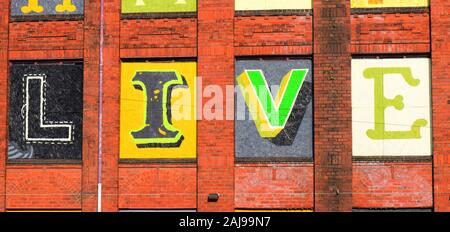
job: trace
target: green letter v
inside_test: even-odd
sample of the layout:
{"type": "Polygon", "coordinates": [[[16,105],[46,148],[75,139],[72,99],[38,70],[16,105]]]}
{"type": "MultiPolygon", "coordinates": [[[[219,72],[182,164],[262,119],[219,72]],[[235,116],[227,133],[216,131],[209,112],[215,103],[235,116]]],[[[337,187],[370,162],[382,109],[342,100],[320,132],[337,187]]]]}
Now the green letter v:
{"type": "Polygon", "coordinates": [[[309,69],[293,69],[284,76],[281,82],[276,98],[274,100],[273,98],[263,73],[261,70],[247,70],[237,77],[237,81],[256,126],[259,133],[263,138],[272,138],[278,135],[283,130],[290,115],[305,78],[309,69]]]}

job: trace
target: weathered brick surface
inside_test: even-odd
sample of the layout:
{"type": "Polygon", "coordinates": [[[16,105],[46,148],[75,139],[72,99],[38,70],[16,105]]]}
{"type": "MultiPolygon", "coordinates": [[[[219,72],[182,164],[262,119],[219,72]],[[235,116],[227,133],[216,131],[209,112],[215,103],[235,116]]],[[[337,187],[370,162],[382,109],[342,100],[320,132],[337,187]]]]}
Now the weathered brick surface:
{"type": "Polygon", "coordinates": [[[450,90],[450,79],[448,73],[450,65],[450,17],[449,13],[450,9],[450,2],[446,0],[431,0],[431,28],[432,50],[432,100],[433,130],[434,168],[434,207],[435,211],[450,211],[450,90]]]}
{"type": "Polygon", "coordinates": [[[70,59],[72,60],[77,59],[75,60],[83,59],[83,50],[39,50],[33,51],[35,50],[31,50],[27,51],[10,51],[9,54],[9,59],[10,61],[19,60],[57,60],[70,59]]]}
{"type": "MultiPolygon", "coordinates": [[[[234,210],[234,121],[228,120],[199,120],[198,123],[198,183],[197,181],[198,190],[197,205],[198,211],[230,211],[234,210]],[[217,193],[221,196],[218,202],[207,202],[207,195],[217,193]]],[[[234,85],[234,60],[233,31],[234,9],[234,0],[224,0],[220,1],[212,0],[198,0],[198,76],[203,77],[203,86],[211,85],[213,84],[219,86],[225,93],[226,85],[234,85]]],[[[210,99],[202,96],[202,102],[203,104],[210,99]]],[[[217,106],[216,110],[224,110],[217,106]]],[[[223,106],[226,105],[224,99],[223,106]]],[[[204,90],[198,89],[199,92],[204,90]]]]}
{"type": "Polygon", "coordinates": [[[179,19],[144,19],[122,20],[120,27],[120,53],[122,58],[138,58],[161,57],[195,57],[197,54],[197,18],[179,19]]]}
{"type": "Polygon", "coordinates": [[[313,174],[313,163],[287,163],[285,164],[273,163],[271,164],[237,164],[235,171],[235,208],[246,209],[268,209],[272,208],[305,209],[310,209],[314,207],[313,186],[314,179],[313,174]]]}
{"type": "Polygon", "coordinates": [[[361,53],[366,54],[391,53],[426,53],[430,51],[430,38],[429,13],[390,13],[384,14],[372,14],[352,15],[351,18],[351,52],[355,54],[361,53]]]}
{"type": "Polygon", "coordinates": [[[48,22],[13,22],[9,24],[9,60],[20,60],[67,59],[82,59],[83,55],[83,45],[84,25],[83,21],[52,21],[48,22]]]}
{"type": "Polygon", "coordinates": [[[195,209],[197,197],[196,178],[196,164],[191,164],[121,164],[119,170],[119,208],[124,209],[195,209]]]}
{"type": "Polygon", "coordinates": [[[84,21],[51,21],[49,22],[13,22],[9,24],[9,60],[45,60],[68,59],[83,59],[84,33],[84,21]]]}
{"type": "Polygon", "coordinates": [[[90,0],[85,2],[83,58],[84,58],[84,75],[83,90],[84,94],[83,99],[83,151],[82,156],[83,160],[82,175],[82,210],[86,212],[93,212],[97,211],[97,191],[98,169],[98,107],[99,55],[99,42],[100,24],[99,20],[100,14],[100,0],[90,0]]]}
{"type": "Polygon", "coordinates": [[[164,59],[171,58],[191,58],[197,56],[197,48],[184,47],[182,48],[155,48],[133,49],[120,49],[120,58],[137,58],[141,59],[158,58],[164,59]]]}
{"type": "Polygon", "coordinates": [[[149,48],[185,48],[187,47],[196,48],[197,44],[197,18],[192,18],[184,19],[178,18],[180,19],[144,19],[122,20],[120,24],[120,34],[121,38],[120,45],[120,49],[129,49],[134,48],[138,49],[149,48]]]}
{"type": "Polygon", "coordinates": [[[11,22],[9,28],[9,51],[25,51],[48,50],[83,50],[83,21],[51,21],[49,22],[11,22]]]}
{"type": "Polygon", "coordinates": [[[103,73],[103,104],[102,135],[102,188],[102,211],[118,211],[118,172],[119,150],[119,144],[120,106],[120,39],[120,10],[121,0],[110,0],[105,2],[104,8],[105,10],[105,21],[103,57],[104,64],[102,69],[103,73]]]}
{"type": "Polygon", "coordinates": [[[353,195],[352,199],[354,208],[432,208],[433,204],[432,181],[432,163],[399,163],[363,162],[358,162],[353,164],[353,195]]]}
{"type": "Polygon", "coordinates": [[[7,101],[7,95],[8,86],[4,83],[8,83],[8,33],[9,11],[9,5],[8,1],[0,1],[0,82],[2,83],[0,86],[0,212],[5,211],[5,196],[6,160],[7,132],[7,101]]]}
{"type": "Polygon", "coordinates": [[[312,54],[312,16],[252,16],[250,17],[236,17],[234,25],[234,43],[236,56],[254,55],[307,54],[312,54]]]}
{"type": "Polygon", "coordinates": [[[9,166],[7,170],[6,187],[6,207],[9,209],[81,209],[81,169],[80,165],[58,165],[56,166],[34,165],[16,166],[9,166]]]}
{"type": "MultiPolygon", "coordinates": [[[[311,208],[315,205],[315,211],[350,211],[351,207],[366,208],[383,208],[392,207],[411,208],[434,207],[436,211],[450,211],[449,110],[449,79],[447,73],[450,61],[448,0],[431,0],[431,12],[401,13],[371,13],[350,15],[349,1],[326,0],[314,0],[314,16],[234,16],[234,0],[198,0],[198,18],[170,19],[120,19],[120,0],[105,1],[105,29],[103,103],[103,211],[115,211],[119,208],[196,208],[200,211],[231,211],[235,208],[257,209],[268,208],[311,208]],[[203,77],[203,86],[214,84],[224,88],[228,84],[234,84],[234,56],[266,56],[271,55],[313,55],[314,59],[315,145],[314,169],[310,163],[234,164],[234,121],[217,120],[211,121],[201,120],[198,124],[198,172],[195,164],[118,164],[119,142],[119,116],[120,58],[159,58],[198,57],[198,76],[203,77]],[[359,162],[351,163],[350,54],[386,54],[425,53],[432,52],[433,142],[434,155],[433,182],[430,163],[392,163],[359,162]],[[208,193],[220,193],[219,202],[207,203],[208,193]],[[431,187],[434,191],[434,203],[431,197],[431,187]]],[[[83,165],[54,164],[50,165],[34,164],[5,166],[6,152],[0,152],[0,209],[80,209],[87,211],[97,211],[99,59],[100,0],[85,0],[85,20],[73,21],[18,22],[8,23],[9,7],[8,1],[0,1],[0,80],[7,84],[8,72],[8,60],[84,59],[84,90],[83,165]],[[55,199],[32,194],[55,194],[55,199]]],[[[0,85],[0,151],[6,151],[7,137],[7,85],[0,85]]],[[[211,98],[201,98],[203,104],[211,98]]]]}
{"type": "Polygon", "coordinates": [[[314,5],[314,125],[314,140],[315,152],[314,156],[315,168],[315,211],[351,211],[352,207],[352,145],[351,136],[352,132],[351,117],[351,76],[350,66],[351,62],[350,49],[350,1],[328,0],[315,0],[314,5]]]}

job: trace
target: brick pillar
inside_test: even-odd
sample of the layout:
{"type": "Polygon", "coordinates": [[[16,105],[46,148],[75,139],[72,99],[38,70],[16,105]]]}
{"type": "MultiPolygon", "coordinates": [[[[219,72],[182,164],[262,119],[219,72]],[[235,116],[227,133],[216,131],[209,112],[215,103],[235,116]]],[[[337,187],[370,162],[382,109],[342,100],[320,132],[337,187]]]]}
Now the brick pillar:
{"type": "Polygon", "coordinates": [[[434,211],[450,211],[450,131],[450,122],[449,118],[450,112],[450,80],[448,72],[450,65],[450,43],[449,39],[450,23],[450,2],[447,0],[430,0],[432,55],[432,104],[433,130],[434,168],[434,211]]]}
{"type": "MultiPolygon", "coordinates": [[[[224,120],[198,120],[198,186],[197,205],[198,211],[234,211],[234,121],[230,121],[225,120],[225,111],[223,111],[224,120]],[[216,193],[220,194],[220,199],[216,202],[207,202],[207,196],[212,193],[216,193]]],[[[234,0],[198,0],[198,76],[203,78],[203,89],[208,85],[219,85],[225,94],[225,85],[234,85],[234,51],[233,40],[234,0]]],[[[203,97],[201,101],[203,104],[212,98],[203,97]]],[[[221,106],[217,106],[215,110],[222,110],[221,106]]],[[[223,106],[226,105],[224,99],[223,106]]],[[[203,91],[199,89],[198,92],[203,91]]]]}
{"type": "MultiPolygon", "coordinates": [[[[104,0],[104,24],[103,69],[103,101],[102,144],[102,211],[117,211],[118,207],[118,163],[119,141],[118,136],[113,136],[119,134],[119,111],[120,77],[119,35],[120,15],[120,0],[104,0]]],[[[85,77],[84,80],[84,108],[83,149],[83,194],[82,207],[83,211],[97,211],[98,156],[99,151],[98,146],[99,88],[100,48],[100,0],[85,0],[85,7],[84,70],[85,77]]]]}
{"type": "Polygon", "coordinates": [[[82,157],[83,161],[82,182],[82,211],[93,212],[97,211],[97,195],[98,161],[98,92],[99,70],[99,57],[100,5],[100,0],[85,0],[84,29],[84,75],[83,118],[83,146],[82,157]]]}
{"type": "Polygon", "coordinates": [[[315,165],[315,211],[352,211],[352,169],[351,90],[350,18],[350,0],[314,0],[314,103],[315,143],[314,141],[315,153],[314,159],[315,165]]]}
{"type": "Polygon", "coordinates": [[[8,68],[9,64],[8,59],[8,44],[9,12],[9,1],[0,1],[0,84],[1,82],[0,89],[0,212],[5,211],[6,205],[6,191],[5,187],[6,175],[6,170],[7,132],[8,128],[7,125],[7,121],[8,113],[7,109],[8,99],[8,68]]]}
{"type": "Polygon", "coordinates": [[[120,47],[119,43],[120,33],[120,12],[121,0],[104,0],[105,3],[104,8],[105,28],[104,33],[104,42],[103,57],[104,61],[103,74],[103,129],[102,137],[103,145],[102,180],[103,184],[102,201],[102,211],[118,211],[118,175],[119,147],[120,139],[118,135],[120,134],[120,47]]]}

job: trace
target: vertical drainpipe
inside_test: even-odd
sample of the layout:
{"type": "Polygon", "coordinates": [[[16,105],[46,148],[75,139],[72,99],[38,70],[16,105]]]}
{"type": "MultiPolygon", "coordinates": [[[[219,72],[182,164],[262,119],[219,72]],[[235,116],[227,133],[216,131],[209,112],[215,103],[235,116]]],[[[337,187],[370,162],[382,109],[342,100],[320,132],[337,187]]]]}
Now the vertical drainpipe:
{"type": "Polygon", "coordinates": [[[99,96],[98,100],[99,104],[98,115],[98,180],[97,201],[98,205],[97,208],[97,212],[102,212],[102,122],[103,114],[102,116],[103,110],[103,56],[104,34],[104,0],[100,0],[100,34],[99,57],[99,96]]]}

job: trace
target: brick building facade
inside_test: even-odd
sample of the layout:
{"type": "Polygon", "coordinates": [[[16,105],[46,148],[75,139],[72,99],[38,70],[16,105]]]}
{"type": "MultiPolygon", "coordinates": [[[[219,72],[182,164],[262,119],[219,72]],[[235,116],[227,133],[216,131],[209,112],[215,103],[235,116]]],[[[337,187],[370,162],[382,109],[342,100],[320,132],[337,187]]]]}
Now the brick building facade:
{"type": "MultiPolygon", "coordinates": [[[[1,0],[0,5],[0,79],[4,84],[0,86],[0,211],[29,210],[53,210],[96,211],[100,204],[102,211],[137,210],[187,210],[210,211],[261,210],[343,211],[396,209],[450,211],[450,80],[445,73],[450,65],[450,2],[446,0],[430,0],[426,6],[414,7],[351,7],[351,0],[313,0],[310,9],[235,10],[235,0],[198,0],[196,13],[121,13],[121,0],[105,0],[102,12],[100,0],[84,0],[84,14],[78,15],[20,17],[9,14],[14,1],[1,0]],[[197,120],[196,141],[196,158],[170,159],[153,158],[139,159],[120,158],[120,136],[121,64],[125,62],[180,61],[195,61],[197,65],[197,76],[202,77],[203,86],[214,85],[226,92],[227,85],[235,85],[235,64],[237,59],[283,59],[287,58],[312,60],[313,81],[313,157],[277,157],[265,156],[249,158],[235,157],[235,121],[223,119],[208,120],[204,118],[197,120]],[[392,58],[426,58],[431,60],[430,79],[431,155],[355,156],[352,135],[352,59],[388,59],[392,58]],[[8,159],[8,139],[11,120],[8,113],[11,106],[11,71],[14,64],[33,63],[46,63],[77,62],[83,65],[82,159],[8,159]],[[218,201],[208,201],[208,196],[218,193],[218,201]],[[99,181],[102,191],[98,192],[99,181]]],[[[202,95],[197,100],[200,107],[212,97],[202,95]]]]}

